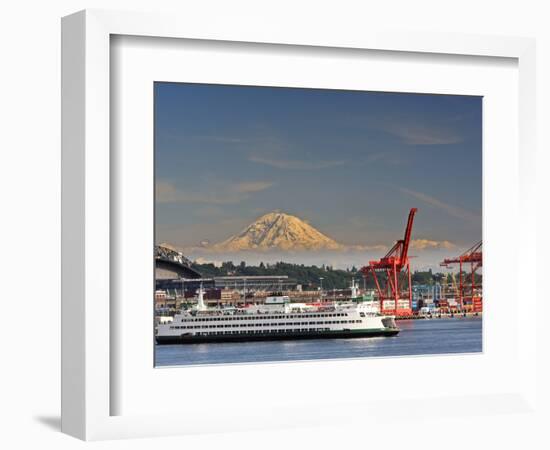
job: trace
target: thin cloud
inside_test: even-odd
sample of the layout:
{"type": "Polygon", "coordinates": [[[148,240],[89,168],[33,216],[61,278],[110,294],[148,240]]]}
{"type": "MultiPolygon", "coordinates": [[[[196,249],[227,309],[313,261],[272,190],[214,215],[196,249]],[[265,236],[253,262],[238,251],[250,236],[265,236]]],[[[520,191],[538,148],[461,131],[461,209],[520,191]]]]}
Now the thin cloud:
{"type": "Polygon", "coordinates": [[[273,186],[274,184],[273,182],[261,181],[255,181],[253,182],[242,182],[237,184],[234,188],[235,191],[241,193],[250,193],[259,192],[267,189],[273,186]]]}
{"type": "Polygon", "coordinates": [[[384,252],[388,250],[390,248],[386,245],[380,244],[368,245],[364,245],[358,244],[360,245],[352,245],[346,246],[346,250],[359,251],[377,251],[384,252]]]}
{"type": "Polygon", "coordinates": [[[451,216],[457,218],[467,221],[473,222],[477,222],[481,219],[479,215],[467,210],[444,202],[431,196],[427,195],[423,193],[404,188],[399,188],[400,191],[415,198],[428,204],[444,211],[451,216]]]}
{"type": "Polygon", "coordinates": [[[184,203],[214,205],[227,205],[236,204],[249,198],[251,194],[262,191],[270,187],[275,183],[269,182],[258,181],[252,182],[243,182],[235,184],[228,184],[220,187],[213,192],[198,192],[184,191],[178,188],[175,184],[168,181],[159,181],[156,185],[155,197],[157,203],[184,203]]]}
{"type": "Polygon", "coordinates": [[[368,164],[380,163],[394,165],[401,165],[405,163],[405,159],[400,156],[394,152],[390,151],[386,151],[380,152],[369,153],[366,157],[364,161],[368,164]]]}
{"type": "Polygon", "coordinates": [[[447,145],[459,143],[463,141],[463,137],[458,134],[454,131],[445,127],[433,126],[428,126],[420,124],[415,124],[399,122],[381,125],[380,128],[384,131],[399,138],[404,144],[411,145],[447,145]]]}
{"type": "Polygon", "coordinates": [[[456,245],[451,242],[446,240],[440,241],[424,239],[414,239],[416,240],[411,240],[410,245],[412,249],[418,250],[441,249],[451,249],[456,248],[456,245]]]}
{"type": "Polygon", "coordinates": [[[344,165],[347,161],[339,160],[326,161],[320,160],[313,160],[309,161],[284,159],[277,159],[255,155],[250,155],[248,159],[249,161],[281,169],[296,170],[318,170],[340,166],[344,165]]]}
{"type": "Polygon", "coordinates": [[[222,143],[235,144],[244,143],[248,140],[240,137],[226,136],[208,135],[210,136],[199,136],[199,139],[206,141],[218,142],[222,143]]]}

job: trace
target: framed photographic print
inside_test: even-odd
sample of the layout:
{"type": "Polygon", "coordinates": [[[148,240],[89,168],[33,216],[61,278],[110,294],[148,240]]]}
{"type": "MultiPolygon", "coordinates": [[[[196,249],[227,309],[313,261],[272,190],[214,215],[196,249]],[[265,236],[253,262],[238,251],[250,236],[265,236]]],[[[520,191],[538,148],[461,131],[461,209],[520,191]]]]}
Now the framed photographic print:
{"type": "Polygon", "coordinates": [[[257,23],[240,28],[159,15],[87,11],[63,18],[63,431],[83,440],[329,425],[381,427],[404,417],[436,415],[442,422],[476,413],[529,412],[535,395],[535,354],[522,344],[536,339],[531,313],[537,308],[534,287],[522,285],[522,309],[518,309],[519,281],[527,269],[517,261],[535,253],[533,190],[534,44],[530,39],[383,32],[328,34],[324,31],[279,30],[257,23]]]}

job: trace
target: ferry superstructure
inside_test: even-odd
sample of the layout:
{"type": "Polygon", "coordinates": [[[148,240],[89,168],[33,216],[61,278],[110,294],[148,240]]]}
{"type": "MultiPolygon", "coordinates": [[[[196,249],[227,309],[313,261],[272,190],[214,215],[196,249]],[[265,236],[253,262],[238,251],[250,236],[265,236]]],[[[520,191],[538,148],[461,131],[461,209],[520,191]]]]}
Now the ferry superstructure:
{"type": "Polygon", "coordinates": [[[197,306],[193,309],[176,314],[171,322],[159,323],[156,328],[156,343],[161,344],[182,344],[216,342],[337,338],[371,337],[378,336],[396,336],[399,332],[393,316],[383,316],[372,310],[368,302],[363,303],[317,304],[293,303],[285,296],[273,296],[267,298],[265,304],[243,308],[207,308],[204,303],[202,289],[199,289],[197,306]]]}

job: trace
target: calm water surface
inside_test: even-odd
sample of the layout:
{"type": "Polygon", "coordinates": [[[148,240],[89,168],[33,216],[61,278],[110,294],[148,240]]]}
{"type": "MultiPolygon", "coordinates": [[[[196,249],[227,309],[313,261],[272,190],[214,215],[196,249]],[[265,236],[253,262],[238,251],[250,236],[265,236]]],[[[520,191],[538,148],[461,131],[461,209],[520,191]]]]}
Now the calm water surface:
{"type": "Polygon", "coordinates": [[[412,320],[397,322],[401,332],[395,337],[282,341],[267,341],[263,342],[169,345],[156,346],[156,366],[236,363],[346,358],[434,354],[451,353],[469,353],[482,351],[482,318],[453,318],[448,319],[412,320]]]}

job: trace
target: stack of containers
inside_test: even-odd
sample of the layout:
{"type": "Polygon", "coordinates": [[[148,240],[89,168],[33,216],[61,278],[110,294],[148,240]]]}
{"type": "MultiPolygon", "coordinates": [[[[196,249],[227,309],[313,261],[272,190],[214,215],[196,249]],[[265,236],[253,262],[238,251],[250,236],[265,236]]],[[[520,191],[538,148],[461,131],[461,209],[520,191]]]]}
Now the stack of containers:
{"type": "Polygon", "coordinates": [[[483,310],[483,306],[482,297],[473,297],[473,312],[482,312],[483,310]]]}

